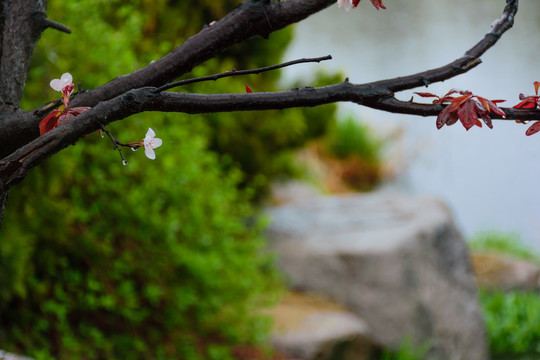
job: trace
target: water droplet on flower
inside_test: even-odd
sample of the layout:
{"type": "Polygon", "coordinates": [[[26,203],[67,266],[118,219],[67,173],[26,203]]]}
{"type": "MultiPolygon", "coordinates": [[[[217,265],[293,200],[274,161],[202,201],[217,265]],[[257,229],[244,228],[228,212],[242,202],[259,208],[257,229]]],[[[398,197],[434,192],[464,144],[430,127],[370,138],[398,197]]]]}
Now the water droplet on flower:
{"type": "Polygon", "coordinates": [[[123,164],[125,167],[128,163],[126,160],[123,160],[123,164]]]}

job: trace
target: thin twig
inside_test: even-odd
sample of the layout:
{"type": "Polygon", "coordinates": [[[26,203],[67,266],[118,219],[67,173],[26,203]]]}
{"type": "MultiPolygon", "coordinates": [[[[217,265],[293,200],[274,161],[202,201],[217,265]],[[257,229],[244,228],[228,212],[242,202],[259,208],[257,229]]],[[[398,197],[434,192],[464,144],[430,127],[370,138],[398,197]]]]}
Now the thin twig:
{"type": "Polygon", "coordinates": [[[44,12],[40,12],[36,14],[41,18],[42,25],[46,28],[52,28],[65,33],[71,34],[71,29],[65,25],[62,24],[52,20],[46,17],[46,13],[44,12]]]}
{"type": "Polygon", "coordinates": [[[156,89],[154,92],[157,93],[176,87],[203,81],[216,80],[226,77],[244,75],[252,74],[256,74],[281,68],[301,63],[314,62],[319,62],[332,59],[331,55],[315,58],[305,58],[294,60],[287,62],[275,65],[255,69],[245,70],[238,70],[234,69],[230,71],[223,73],[217,74],[196,78],[182,80],[164,85],[156,89]]]}
{"type": "Polygon", "coordinates": [[[119,141],[115,138],[105,126],[101,126],[101,130],[106,133],[112,142],[113,144],[113,150],[118,150],[119,153],[122,159],[122,161],[123,165],[127,165],[127,162],[124,157],[121,149],[120,146],[128,147],[134,150],[138,149],[142,145],[139,143],[128,143],[126,144],[119,141]]]}

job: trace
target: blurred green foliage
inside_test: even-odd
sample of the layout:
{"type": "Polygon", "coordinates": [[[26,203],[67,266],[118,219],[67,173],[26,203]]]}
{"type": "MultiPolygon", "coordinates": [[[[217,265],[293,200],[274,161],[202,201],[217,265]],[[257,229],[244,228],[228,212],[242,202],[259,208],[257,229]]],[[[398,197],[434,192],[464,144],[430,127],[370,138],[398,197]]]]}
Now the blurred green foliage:
{"type": "Polygon", "coordinates": [[[327,140],[327,151],[335,156],[343,159],[353,155],[359,156],[369,163],[381,165],[381,153],[384,143],[383,141],[375,136],[372,131],[367,125],[357,121],[354,117],[349,117],[336,122],[329,132],[327,140]]]}
{"type": "MultiPolygon", "coordinates": [[[[271,299],[279,283],[269,259],[259,254],[262,242],[258,235],[258,226],[245,226],[253,212],[243,194],[236,189],[240,174],[236,172],[223,173],[218,166],[217,157],[204,149],[205,141],[188,123],[168,135],[169,144],[178,144],[179,150],[165,144],[155,163],[140,157],[123,167],[114,151],[104,152],[102,147],[79,144],[60,154],[31,175],[27,183],[12,194],[9,211],[6,215],[0,248],[0,279],[2,286],[0,297],[0,341],[3,347],[42,359],[51,354],[60,359],[89,358],[155,359],[172,358],[199,359],[209,349],[221,343],[234,344],[259,341],[265,333],[265,319],[254,316],[253,311],[271,299]]],[[[165,125],[163,120],[154,123],[165,125]]]]}
{"type": "Polygon", "coordinates": [[[470,248],[474,251],[492,252],[510,255],[514,257],[538,263],[540,263],[540,256],[537,254],[530,248],[521,243],[518,235],[510,233],[492,232],[486,232],[475,235],[469,242],[470,248]]]}
{"type": "MultiPolygon", "coordinates": [[[[536,359],[540,357],[540,298],[537,293],[489,291],[481,288],[479,297],[489,338],[489,346],[492,359],[499,359],[503,360],[514,359],[518,360],[536,359]]],[[[469,242],[472,251],[492,252],[538,263],[540,262],[540,256],[522,243],[518,235],[492,231],[475,235],[469,242]]]]}
{"type": "Polygon", "coordinates": [[[414,344],[410,337],[405,337],[407,338],[403,339],[399,347],[396,351],[384,350],[380,359],[381,360],[437,360],[432,357],[426,358],[427,353],[432,346],[428,343],[419,346],[414,344]]]}
{"type": "Polygon", "coordinates": [[[489,336],[489,341],[491,354],[501,359],[538,359],[540,356],[540,297],[535,293],[511,292],[509,293],[481,291],[480,298],[484,311],[484,317],[489,336]]]}
{"type": "MultiPolygon", "coordinates": [[[[256,344],[267,335],[267,320],[254,311],[274,299],[281,285],[270,259],[261,252],[263,241],[259,235],[261,226],[249,201],[271,178],[288,170],[287,153],[312,137],[322,134],[334,113],[334,105],[317,109],[189,116],[181,114],[141,114],[109,126],[120,142],[140,141],[150,126],[165,143],[156,150],[156,161],[146,159],[142,151],[125,153],[129,166],[124,166],[108,140],[91,133],[32,172],[21,184],[12,189],[0,237],[0,343],[5,350],[19,352],[40,359],[97,359],[228,359],[235,344],[256,344]]],[[[73,35],[47,30],[39,43],[34,56],[22,106],[28,110],[60,96],[49,87],[49,81],[67,71],[87,90],[138,68],[163,55],[211,21],[220,18],[237,5],[239,1],[91,0],[50,1],[48,16],[71,27],[73,35]]],[[[264,66],[277,63],[291,36],[290,29],[272,34],[269,40],[253,39],[194,69],[190,76],[200,76],[229,70],[264,66]]],[[[250,77],[226,79],[175,89],[179,91],[218,92],[244,92],[244,82],[255,91],[272,91],[279,74],[275,72],[250,77]]]]}

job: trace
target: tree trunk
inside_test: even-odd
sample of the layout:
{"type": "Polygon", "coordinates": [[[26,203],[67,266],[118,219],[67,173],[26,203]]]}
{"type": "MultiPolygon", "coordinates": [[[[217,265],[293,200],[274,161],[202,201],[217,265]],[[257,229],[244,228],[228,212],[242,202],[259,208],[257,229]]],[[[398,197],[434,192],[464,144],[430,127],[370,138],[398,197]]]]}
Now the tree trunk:
{"type": "Polygon", "coordinates": [[[0,228],[1,228],[3,220],[4,211],[6,203],[7,203],[8,193],[7,191],[3,192],[0,192],[0,228]]]}

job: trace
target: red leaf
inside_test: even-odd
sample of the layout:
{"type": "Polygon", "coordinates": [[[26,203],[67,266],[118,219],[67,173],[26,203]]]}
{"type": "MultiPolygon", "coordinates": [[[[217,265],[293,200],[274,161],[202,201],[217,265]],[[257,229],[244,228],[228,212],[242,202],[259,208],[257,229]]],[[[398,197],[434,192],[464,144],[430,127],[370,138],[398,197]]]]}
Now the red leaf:
{"type": "Polygon", "coordinates": [[[67,109],[67,113],[74,114],[72,115],[77,116],[81,114],[90,109],[90,107],[73,107],[75,108],[71,108],[67,109]]]}
{"type": "Polygon", "coordinates": [[[496,102],[502,102],[505,100],[496,100],[492,101],[484,98],[476,97],[485,101],[481,103],[483,104],[483,105],[486,109],[487,110],[492,112],[503,117],[504,118],[506,118],[506,114],[496,105],[496,102]],[[485,102],[486,104],[483,103],[485,102]],[[487,104],[487,108],[486,106],[487,104]]]}
{"type": "Polygon", "coordinates": [[[477,107],[475,101],[469,98],[461,107],[457,112],[458,116],[464,127],[468,130],[478,122],[477,107]]]}
{"type": "Polygon", "coordinates": [[[458,117],[457,112],[452,112],[448,118],[447,122],[446,123],[447,126],[450,126],[454,124],[458,121],[458,117]]]}
{"type": "Polygon", "coordinates": [[[252,90],[248,87],[249,86],[245,84],[245,88],[247,93],[252,93],[252,90]]]}
{"type": "Polygon", "coordinates": [[[62,112],[61,110],[54,110],[49,114],[42,120],[40,121],[39,126],[40,132],[40,136],[50,131],[55,128],[58,124],[58,119],[62,112]]]}
{"type": "Polygon", "coordinates": [[[73,107],[75,108],[70,108],[66,109],[64,114],[63,114],[59,117],[57,125],[59,126],[76,117],[77,116],[90,109],[90,107],[73,107]]]}
{"type": "Polygon", "coordinates": [[[439,114],[437,118],[436,123],[437,129],[441,129],[445,124],[449,126],[453,124],[457,121],[458,117],[456,113],[451,111],[450,106],[446,106],[439,114]]]}
{"type": "Polygon", "coordinates": [[[57,126],[59,126],[73,119],[77,115],[75,115],[72,113],[65,113],[67,114],[62,114],[58,119],[57,126]]]}
{"type": "Polygon", "coordinates": [[[480,120],[478,119],[477,118],[475,125],[476,126],[482,128],[482,124],[480,120]]]}
{"type": "Polygon", "coordinates": [[[540,131],[540,121],[536,121],[527,129],[526,134],[528,136],[532,135],[540,131]]]}
{"type": "Polygon", "coordinates": [[[513,108],[532,109],[536,108],[537,104],[532,98],[528,98],[522,101],[513,107],[513,108]]]}
{"type": "Polygon", "coordinates": [[[454,98],[451,103],[449,107],[451,108],[451,111],[455,111],[458,110],[459,107],[467,101],[473,96],[470,92],[469,94],[464,95],[454,98]]]}
{"type": "Polygon", "coordinates": [[[377,10],[379,10],[379,8],[386,9],[386,7],[382,4],[382,0],[371,0],[372,4],[374,5],[377,10]]]}
{"type": "Polygon", "coordinates": [[[491,129],[493,129],[493,127],[491,119],[489,115],[487,114],[481,114],[480,116],[486,125],[491,129]]]}
{"type": "Polygon", "coordinates": [[[423,92],[414,92],[414,94],[416,94],[422,97],[434,97],[439,98],[439,96],[431,93],[423,92]]]}

